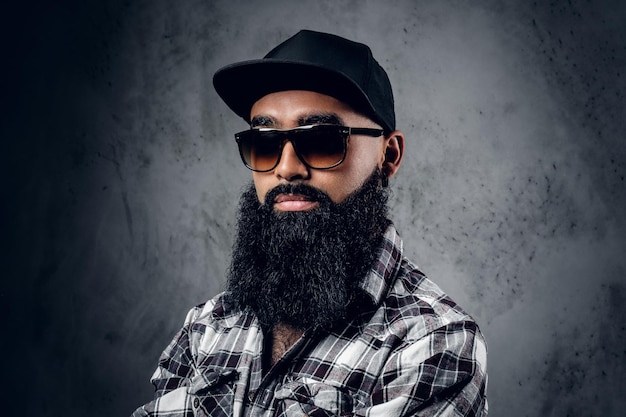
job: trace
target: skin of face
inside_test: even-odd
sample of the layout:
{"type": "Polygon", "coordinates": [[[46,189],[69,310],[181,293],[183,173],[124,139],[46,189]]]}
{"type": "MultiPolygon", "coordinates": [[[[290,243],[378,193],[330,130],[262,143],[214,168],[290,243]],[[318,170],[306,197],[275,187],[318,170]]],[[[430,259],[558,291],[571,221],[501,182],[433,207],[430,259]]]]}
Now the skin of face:
{"type": "MultiPolygon", "coordinates": [[[[285,143],[279,163],[274,169],[268,172],[253,172],[253,179],[259,201],[263,203],[273,204],[275,211],[294,211],[309,210],[317,207],[317,202],[307,200],[303,195],[281,194],[272,202],[265,202],[265,195],[278,184],[301,183],[315,187],[326,193],[334,203],[340,203],[361,186],[377,167],[390,178],[397,172],[402,159],[404,143],[403,134],[399,131],[394,131],[386,136],[374,137],[362,135],[351,135],[348,139],[347,154],[344,162],[334,168],[323,170],[309,168],[299,160],[290,141],[285,143]]],[[[250,118],[252,127],[268,127],[280,129],[289,129],[308,124],[341,124],[345,126],[380,129],[380,126],[367,117],[355,111],[347,104],[333,97],[316,92],[299,90],[290,90],[268,94],[257,101],[251,108],[250,118]]]]}

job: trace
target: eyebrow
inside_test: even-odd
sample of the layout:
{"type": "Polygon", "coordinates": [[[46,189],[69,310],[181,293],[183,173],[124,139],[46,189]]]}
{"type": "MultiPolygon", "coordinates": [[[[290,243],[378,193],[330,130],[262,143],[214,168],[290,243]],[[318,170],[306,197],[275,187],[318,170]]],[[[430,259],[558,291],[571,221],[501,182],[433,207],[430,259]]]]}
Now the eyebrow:
{"type": "MultiPolygon", "coordinates": [[[[330,112],[328,113],[314,113],[302,115],[298,119],[298,125],[300,126],[322,124],[345,126],[345,124],[341,117],[335,113],[330,112]]],[[[275,127],[280,128],[280,123],[274,118],[270,116],[261,114],[253,117],[250,122],[250,128],[259,127],[275,127]]]]}
{"type": "Polygon", "coordinates": [[[251,128],[256,127],[271,127],[276,126],[276,122],[272,117],[263,115],[257,115],[252,118],[250,122],[250,126],[251,128]]]}
{"type": "Polygon", "coordinates": [[[316,124],[326,124],[343,126],[345,125],[341,117],[335,113],[315,113],[307,115],[302,116],[297,120],[300,126],[316,124]]]}

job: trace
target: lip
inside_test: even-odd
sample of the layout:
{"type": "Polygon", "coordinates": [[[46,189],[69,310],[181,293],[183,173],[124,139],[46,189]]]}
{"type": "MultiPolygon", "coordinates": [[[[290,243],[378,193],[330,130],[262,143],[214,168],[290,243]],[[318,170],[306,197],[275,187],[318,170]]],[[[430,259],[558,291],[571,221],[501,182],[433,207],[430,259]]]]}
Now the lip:
{"type": "Polygon", "coordinates": [[[318,206],[318,202],[310,199],[309,197],[299,194],[279,194],[274,201],[274,208],[279,211],[303,211],[310,210],[318,206]]]}

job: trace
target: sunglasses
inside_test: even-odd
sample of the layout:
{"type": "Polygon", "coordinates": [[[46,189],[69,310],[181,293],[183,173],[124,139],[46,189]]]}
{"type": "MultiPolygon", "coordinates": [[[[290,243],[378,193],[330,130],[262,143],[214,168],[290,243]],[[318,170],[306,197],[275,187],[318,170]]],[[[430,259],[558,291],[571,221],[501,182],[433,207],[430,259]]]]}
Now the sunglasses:
{"type": "Polygon", "coordinates": [[[235,134],[241,158],[246,167],[256,172],[267,172],[273,170],[279,163],[285,142],[290,141],[299,159],[308,167],[314,169],[331,169],[341,164],[345,159],[347,151],[347,138],[351,135],[364,135],[374,137],[378,137],[384,134],[384,130],[380,129],[360,128],[354,128],[336,125],[308,125],[290,129],[254,128],[235,134]]]}

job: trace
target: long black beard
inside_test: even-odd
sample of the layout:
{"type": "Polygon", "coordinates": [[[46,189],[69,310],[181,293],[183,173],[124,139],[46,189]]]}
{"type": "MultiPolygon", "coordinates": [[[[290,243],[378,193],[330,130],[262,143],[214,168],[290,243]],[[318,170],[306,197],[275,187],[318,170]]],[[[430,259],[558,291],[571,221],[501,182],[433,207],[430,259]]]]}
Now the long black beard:
{"type": "Polygon", "coordinates": [[[340,204],[333,203],[324,192],[306,185],[281,185],[271,190],[265,197],[266,202],[273,202],[277,195],[283,193],[302,194],[318,202],[320,207],[304,212],[275,212],[271,204],[260,204],[253,186],[249,187],[241,197],[237,233],[228,280],[228,297],[237,308],[250,310],[257,316],[263,331],[269,331],[280,322],[303,330],[316,326],[329,326],[337,319],[345,319],[348,315],[347,307],[360,291],[359,285],[376,260],[384,233],[390,222],[387,217],[388,191],[380,185],[380,174],[377,169],[361,187],[340,204]]]}

